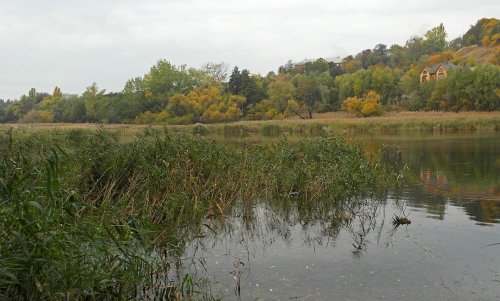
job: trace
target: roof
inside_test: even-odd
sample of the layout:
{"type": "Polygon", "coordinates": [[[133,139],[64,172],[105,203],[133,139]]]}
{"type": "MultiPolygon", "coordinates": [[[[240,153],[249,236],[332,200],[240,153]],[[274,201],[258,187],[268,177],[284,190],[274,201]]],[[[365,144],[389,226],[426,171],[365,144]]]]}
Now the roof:
{"type": "Polygon", "coordinates": [[[449,70],[456,68],[457,66],[452,63],[439,63],[431,67],[425,67],[423,71],[426,71],[431,74],[434,73],[436,73],[439,68],[441,66],[446,69],[449,70]]]}

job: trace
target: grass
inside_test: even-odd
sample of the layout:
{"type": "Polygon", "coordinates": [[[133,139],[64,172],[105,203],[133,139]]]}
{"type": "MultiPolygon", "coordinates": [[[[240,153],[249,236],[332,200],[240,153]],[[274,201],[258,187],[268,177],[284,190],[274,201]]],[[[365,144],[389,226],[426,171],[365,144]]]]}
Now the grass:
{"type": "Polygon", "coordinates": [[[249,146],[245,148],[229,147],[207,139],[169,133],[171,129],[146,128],[123,141],[120,137],[122,127],[98,128],[88,126],[46,129],[19,127],[0,131],[0,299],[24,300],[39,299],[61,300],[70,299],[106,300],[110,299],[175,298],[201,290],[189,274],[176,278],[171,275],[186,247],[215,221],[222,220],[237,207],[244,214],[249,214],[260,201],[270,205],[293,202],[310,214],[322,209],[326,203],[333,203],[363,195],[384,193],[388,185],[393,182],[398,170],[382,164],[380,160],[391,160],[389,152],[381,157],[367,157],[361,145],[346,142],[337,136],[307,140],[291,144],[285,137],[271,144],[249,146]]]}
{"type": "MultiPolygon", "coordinates": [[[[281,128],[281,132],[296,134],[319,134],[343,131],[357,131],[362,132],[385,131],[459,131],[500,130],[500,112],[464,112],[458,113],[436,112],[409,112],[387,113],[383,116],[364,118],[356,118],[344,113],[332,113],[316,114],[313,118],[304,120],[295,118],[291,119],[260,121],[243,121],[230,124],[233,126],[243,126],[250,132],[257,133],[268,127],[277,126],[281,128]]],[[[208,125],[212,130],[218,132],[221,125],[208,125]]]]}
{"type": "MultiPolygon", "coordinates": [[[[253,121],[243,121],[217,124],[175,125],[154,126],[115,124],[104,125],[109,132],[116,133],[120,141],[130,143],[133,137],[148,127],[156,129],[167,129],[171,134],[180,133],[214,137],[216,136],[243,137],[256,134],[268,137],[275,137],[284,134],[309,135],[315,136],[343,132],[398,132],[403,131],[410,132],[423,131],[428,132],[500,131],[500,112],[461,112],[457,113],[445,112],[389,112],[382,116],[366,118],[357,118],[342,112],[315,114],[312,119],[303,119],[294,118],[279,120],[253,121]]],[[[25,131],[26,133],[51,131],[64,132],[77,129],[90,130],[97,130],[101,125],[93,124],[11,124],[7,125],[0,125],[0,132],[12,127],[21,132],[25,131]]]]}

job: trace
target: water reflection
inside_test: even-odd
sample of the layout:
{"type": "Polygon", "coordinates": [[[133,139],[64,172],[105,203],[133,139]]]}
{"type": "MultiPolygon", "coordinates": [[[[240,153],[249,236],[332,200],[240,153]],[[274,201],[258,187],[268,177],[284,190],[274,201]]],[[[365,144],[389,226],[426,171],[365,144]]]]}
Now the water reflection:
{"type": "MultiPolygon", "coordinates": [[[[402,160],[407,163],[409,172],[407,176],[404,196],[410,206],[427,209],[429,217],[443,220],[446,214],[445,210],[447,203],[463,208],[470,218],[481,223],[500,223],[500,197],[500,132],[472,133],[394,133],[388,134],[378,133],[367,135],[357,135],[355,137],[366,141],[366,152],[370,155],[378,155],[380,149],[387,145],[398,147],[402,160]]],[[[229,135],[213,137],[226,143],[242,146],[253,144],[270,143],[278,138],[262,135],[249,134],[245,136],[233,136],[229,135]]],[[[304,138],[304,136],[288,135],[288,141],[293,142],[304,138]]]]}
{"type": "Polygon", "coordinates": [[[290,298],[301,300],[330,300],[334,298],[359,300],[388,299],[413,299],[470,300],[474,292],[484,300],[494,300],[500,296],[500,289],[493,283],[499,279],[500,262],[496,261],[498,250],[497,245],[485,246],[498,242],[498,228],[482,228],[488,231],[470,232],[474,225],[468,224],[456,214],[457,220],[448,220],[445,227],[437,220],[429,220],[424,212],[412,211],[405,205],[405,201],[393,199],[383,200],[360,199],[326,204],[321,210],[300,207],[293,203],[270,204],[263,202],[250,209],[235,209],[231,218],[206,221],[217,233],[207,230],[204,238],[197,241],[189,250],[186,257],[193,258],[185,267],[198,277],[210,278],[213,292],[225,300],[286,300],[290,298]],[[406,214],[412,221],[412,225],[396,227],[390,222],[395,214],[406,214]],[[466,291],[454,293],[457,289],[466,291]]]}
{"type": "MultiPolygon", "coordinates": [[[[204,236],[189,248],[186,257],[192,259],[183,266],[196,276],[209,278],[213,291],[225,300],[324,300],[341,299],[364,300],[416,300],[500,300],[499,226],[500,218],[500,184],[498,180],[500,135],[496,133],[476,135],[420,135],[410,136],[382,135],[369,137],[366,151],[376,153],[384,145],[394,145],[399,149],[400,157],[408,166],[403,189],[379,200],[365,198],[305,204],[298,199],[263,201],[252,207],[236,206],[226,219],[205,221],[214,231],[206,229],[204,236]],[[391,222],[394,215],[407,216],[413,224],[394,227],[391,222]]],[[[236,143],[251,143],[247,140],[236,143]]]]}
{"type": "Polygon", "coordinates": [[[459,134],[425,135],[409,137],[401,136],[382,136],[372,139],[369,143],[370,147],[378,147],[382,144],[389,143],[396,145],[400,150],[403,160],[409,165],[409,176],[406,183],[405,198],[410,206],[426,208],[430,217],[444,219],[446,205],[451,204],[465,209],[466,214],[476,221],[483,223],[500,223],[500,181],[499,177],[500,165],[500,135],[496,133],[488,133],[486,134],[459,134]]]}

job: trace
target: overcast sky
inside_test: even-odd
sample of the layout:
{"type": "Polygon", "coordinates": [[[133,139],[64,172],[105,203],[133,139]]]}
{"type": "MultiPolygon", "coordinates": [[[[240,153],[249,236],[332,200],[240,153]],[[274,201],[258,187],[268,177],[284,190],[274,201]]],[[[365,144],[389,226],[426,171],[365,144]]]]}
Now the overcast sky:
{"type": "Polygon", "coordinates": [[[177,65],[186,64],[191,67],[200,67],[203,63],[224,61],[232,67],[236,65],[264,75],[291,60],[297,61],[307,58],[345,56],[379,44],[403,44],[412,35],[422,35],[429,29],[443,22],[450,40],[463,34],[481,17],[499,17],[500,1],[496,0],[385,0],[373,1],[351,0],[347,1],[325,0],[116,0],[0,0],[0,98],[16,99],[33,87],[40,91],[51,92],[56,84],[65,93],[81,93],[95,81],[100,88],[112,92],[121,91],[128,78],[144,75],[158,59],[165,59],[177,65]]]}

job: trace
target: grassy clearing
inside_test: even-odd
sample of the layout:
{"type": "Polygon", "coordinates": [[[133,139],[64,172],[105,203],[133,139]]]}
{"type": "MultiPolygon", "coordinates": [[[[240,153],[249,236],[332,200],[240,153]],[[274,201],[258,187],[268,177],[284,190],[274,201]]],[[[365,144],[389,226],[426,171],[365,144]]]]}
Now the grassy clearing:
{"type": "Polygon", "coordinates": [[[201,290],[189,275],[177,278],[170,276],[186,246],[210,226],[211,221],[221,220],[237,206],[246,215],[259,201],[268,203],[293,202],[308,208],[322,208],[324,204],[345,201],[360,195],[384,193],[387,186],[394,181],[397,170],[380,163],[379,158],[367,158],[362,147],[337,137],[322,138],[291,144],[284,138],[272,144],[250,146],[240,149],[225,146],[210,140],[169,134],[166,129],[147,128],[126,142],[119,140],[120,131],[73,128],[30,131],[23,127],[0,132],[0,299],[48,299],[52,300],[73,299],[103,300],[178,297],[201,290]]]}

